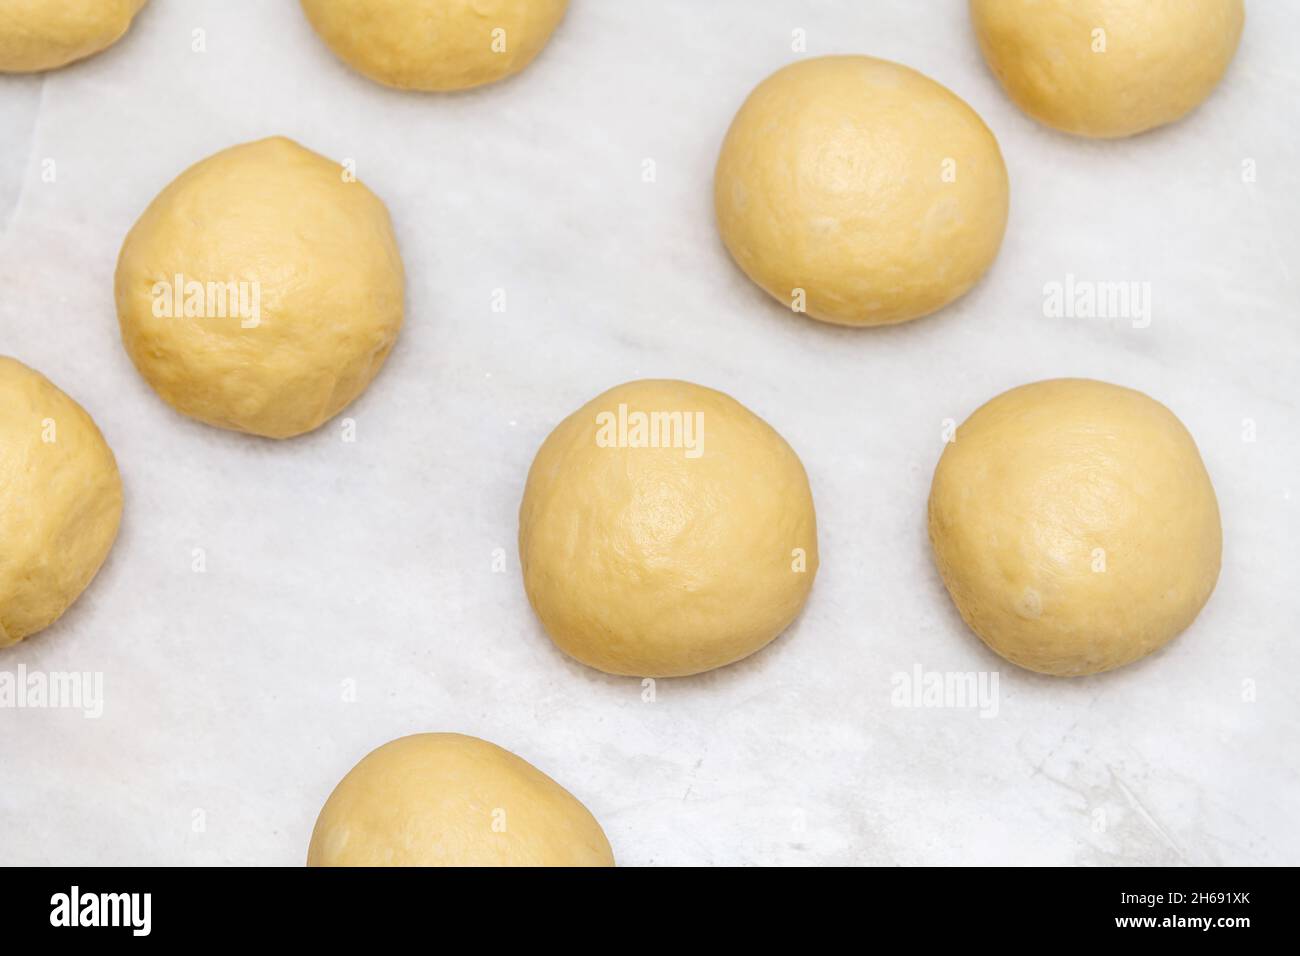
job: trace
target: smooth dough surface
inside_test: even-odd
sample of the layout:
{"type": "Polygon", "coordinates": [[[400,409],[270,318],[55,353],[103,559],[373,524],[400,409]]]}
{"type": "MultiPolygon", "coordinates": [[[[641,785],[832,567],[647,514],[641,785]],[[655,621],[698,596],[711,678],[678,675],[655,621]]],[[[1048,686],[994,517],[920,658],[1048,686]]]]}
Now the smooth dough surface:
{"type": "Polygon", "coordinates": [[[279,136],[227,149],[189,168],[158,195],[125,238],[116,270],[116,300],[123,342],[138,370],[166,402],[182,413],[212,425],[279,439],[316,429],[355,399],[377,374],[396,339],[403,320],[404,270],[385,205],[356,178],[345,178],[343,167],[279,136]],[[185,290],[191,282],[204,293],[192,299],[185,290]],[[208,295],[209,285],[231,291],[208,295]]]}
{"type": "Polygon", "coordinates": [[[520,72],[538,55],[563,17],[569,0],[300,0],[313,27],[335,54],[357,71],[378,82],[401,89],[444,91],[464,89],[491,83],[520,72]]]}
{"type": "Polygon", "coordinates": [[[560,423],[543,443],[530,470],[520,511],[519,546],[526,593],[552,640],[575,659],[609,673],[647,677],[684,676],[726,665],[759,650],[785,630],[805,603],[818,567],[816,520],[808,478],[796,453],[768,424],[724,393],[682,381],[643,379],[604,392],[560,423]],[[682,429],[669,425],[636,430],[637,415],[681,413],[682,429]],[[688,417],[701,441],[692,440],[684,428],[688,417]],[[658,447],[648,447],[651,433],[662,436],[658,447]],[[627,427],[618,426],[622,406],[627,427]],[[672,435],[683,437],[673,448],[672,435]]]}
{"type": "Polygon", "coordinates": [[[102,51],[116,42],[127,32],[135,16],[148,0],[0,0],[0,72],[24,73],[51,70],[102,51]]]}
{"type": "Polygon", "coordinates": [[[91,417],[72,399],[43,376],[15,359],[0,356],[0,647],[11,645],[55,622],[90,583],[104,561],[118,532],[123,503],[122,486],[114,456],[91,417]]]}
{"type": "Polygon", "coordinates": [[[1243,0],[970,0],[971,15],[984,57],[1012,100],[1027,114],[1055,129],[1089,137],[1114,138],[1132,135],[1178,120],[1205,100],[1222,78],[1237,49],[1244,23],[1243,0]]]}
{"type": "Polygon", "coordinates": [[[307,866],[614,866],[613,852],[598,822],[578,800],[548,776],[513,753],[483,740],[454,733],[426,733],[398,738],[372,751],[343,778],[325,803],[311,836],[307,866]]]}
{"type": "Polygon", "coordinates": [[[1187,628],[1208,600],[1220,569],[1221,527],[1215,491],[1191,435],[1166,407],[1138,391],[1092,380],[1059,378],[1014,388],[989,401],[960,426],[936,468],[929,501],[929,531],[939,571],[963,619],[989,647],[1013,663],[1043,673],[1065,676],[1090,674],[1121,666],[1155,651],[1187,628]]]}
{"type": "Polygon", "coordinates": [[[825,321],[848,325],[875,325],[901,322],[931,313],[966,293],[988,269],[1000,246],[1008,217],[1009,189],[1006,170],[996,139],[973,109],[945,87],[902,65],[865,56],[830,56],[799,61],[774,73],[757,86],[740,109],[726,135],[715,171],[715,211],[722,239],[743,272],[782,304],[825,321]]]}

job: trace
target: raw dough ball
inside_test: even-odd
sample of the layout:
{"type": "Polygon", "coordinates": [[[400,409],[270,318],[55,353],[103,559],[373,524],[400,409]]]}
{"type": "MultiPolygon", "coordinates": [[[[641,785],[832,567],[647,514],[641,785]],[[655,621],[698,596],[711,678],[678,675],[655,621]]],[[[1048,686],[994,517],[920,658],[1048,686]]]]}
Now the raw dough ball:
{"type": "Polygon", "coordinates": [[[0,356],[0,647],[11,645],[55,622],[89,584],[104,561],[117,534],[122,510],[122,488],[115,458],[89,414],[43,376],[14,359],[0,356]]]}
{"type": "Polygon", "coordinates": [[[610,673],[646,677],[685,676],[729,664],[759,650],[786,629],[805,603],[818,567],[816,520],[807,476],[794,450],[767,424],[726,394],[681,381],[645,380],[623,384],[600,395],[559,424],[542,445],[531,467],[520,511],[519,547],[526,591],[547,632],[562,650],[584,663],[610,673]]]}
{"type": "Polygon", "coordinates": [[[51,70],[102,51],[113,44],[127,32],[134,17],[148,0],[0,0],[0,72],[21,73],[51,70]]]}
{"type": "Polygon", "coordinates": [[[905,321],[931,313],[966,293],[989,267],[1001,244],[1008,213],[1008,179],[997,141],[977,114],[946,88],[905,66],[864,56],[831,56],[800,61],[781,69],[759,84],[742,106],[725,137],[715,174],[715,211],[723,241],[745,274],[780,302],[824,321],[847,325],[875,325],[905,321]]]}
{"type": "Polygon", "coordinates": [[[574,796],[532,765],[500,747],[477,738],[451,733],[426,733],[398,738],[371,752],[345,776],[328,798],[314,828],[308,854],[307,866],[614,866],[612,850],[598,822],[574,796]]]}
{"type": "Polygon", "coordinates": [[[365,76],[391,87],[431,91],[459,90],[495,82],[522,71],[540,52],[565,13],[568,0],[301,0],[303,8],[314,28],[336,55],[365,76]]]}
{"type": "Polygon", "coordinates": [[[1245,20],[1242,0],[971,0],[971,13],[984,57],[1014,102],[1029,115],[1054,128],[1084,136],[1110,138],[1132,135],[1179,119],[1204,101],[1221,79],[1235,53],[1245,20]]]}
{"type": "Polygon", "coordinates": [[[929,503],[929,530],[939,571],[964,620],[990,648],[1014,663],[1041,673],[1068,676],[1098,673],[1137,660],[1166,644],[1192,622],[1213,591],[1220,567],[1221,531],[1216,496],[1193,439],[1171,411],[1140,392],[1092,380],[1058,379],[1017,387],[989,401],[960,426],[936,468],[929,503]]]}
{"type": "Polygon", "coordinates": [[[191,167],[162,191],[127,235],[116,268],[116,297],[123,342],[137,368],[166,402],[182,413],[213,425],[280,439],[310,431],[337,414],[365,389],[385,361],[403,321],[404,271],[384,203],[339,166],[283,137],[229,148],[191,167]]]}

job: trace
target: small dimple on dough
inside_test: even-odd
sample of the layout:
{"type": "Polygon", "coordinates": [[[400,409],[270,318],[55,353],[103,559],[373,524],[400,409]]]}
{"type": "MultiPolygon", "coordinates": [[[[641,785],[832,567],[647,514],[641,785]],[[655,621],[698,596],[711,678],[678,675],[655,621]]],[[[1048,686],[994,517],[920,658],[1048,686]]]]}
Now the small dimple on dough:
{"type": "Polygon", "coordinates": [[[938,569],[963,619],[988,646],[1012,662],[1039,672],[1065,676],[1093,673],[1127,664],[1161,647],[1187,628],[1207,601],[1219,574],[1222,542],[1217,498],[1194,441],[1171,411],[1138,391],[1091,380],[1059,379],[1019,387],[990,400],[957,429],[956,440],[946,446],[935,471],[929,502],[929,532],[938,569]]]}
{"type": "Polygon", "coordinates": [[[1028,619],[1035,619],[1041,616],[1042,612],[1041,598],[1036,590],[1032,588],[1026,588],[1016,609],[1020,615],[1028,619]]]}
{"type": "Polygon", "coordinates": [[[547,633],[560,648],[578,660],[609,673],[647,677],[684,676],[729,664],[759,650],[785,630],[805,603],[818,567],[816,520],[808,479],[794,450],[766,423],[725,394],[681,381],[647,380],[623,384],[597,397],[559,424],[545,440],[530,469],[519,514],[519,548],[526,592],[547,633]],[[605,447],[598,445],[597,415],[617,412],[621,403],[633,412],[682,412],[702,415],[704,439],[700,457],[686,458],[685,448],[605,447]],[[801,571],[794,554],[797,548],[807,555],[801,571]]]}
{"type": "Polygon", "coordinates": [[[806,312],[815,318],[846,325],[874,325],[906,321],[937,310],[967,292],[990,266],[1001,244],[1008,214],[1009,190],[1005,166],[995,138],[975,112],[946,88],[905,66],[861,56],[830,56],[799,61],[774,73],[757,86],[739,110],[724,139],[715,172],[714,208],[722,240],[747,276],[788,308],[793,288],[806,290],[806,312]],[[947,160],[955,163],[956,178],[941,175],[947,160]]]}
{"type": "Polygon", "coordinates": [[[983,55],[1009,96],[1024,111],[1047,126],[1083,136],[1107,138],[1130,136],[1177,120],[1205,102],[1224,75],[1239,45],[1245,17],[1243,0],[970,0],[971,16],[983,55]],[[1093,30],[1104,30],[1105,51],[1094,52],[1093,30]]]}

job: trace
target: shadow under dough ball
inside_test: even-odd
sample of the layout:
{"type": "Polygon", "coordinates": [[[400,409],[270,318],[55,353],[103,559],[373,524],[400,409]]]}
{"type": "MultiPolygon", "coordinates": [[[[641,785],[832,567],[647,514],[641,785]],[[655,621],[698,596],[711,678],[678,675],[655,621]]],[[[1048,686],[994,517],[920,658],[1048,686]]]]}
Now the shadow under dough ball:
{"type": "Polygon", "coordinates": [[[860,326],[902,322],[932,313],[966,293],[988,269],[1000,248],[1008,217],[1009,191],[1007,172],[996,140],[979,116],[950,90],[906,66],[865,56],[828,56],[795,62],[760,82],[740,108],[725,137],[715,171],[714,204],[722,242],[748,277],[787,307],[827,322],[860,326]]]}
{"type": "Polygon", "coordinates": [[[368,78],[393,88],[427,91],[454,91],[492,83],[520,72],[540,53],[565,13],[569,0],[301,0],[301,6],[316,32],[339,58],[368,78]]]}
{"type": "Polygon", "coordinates": [[[583,663],[609,673],[645,677],[687,676],[732,663],[764,647],[791,624],[809,595],[818,566],[816,519],[808,478],[796,453],[768,424],[724,393],[682,381],[643,379],[604,392],[560,423],[543,443],[530,469],[520,510],[519,547],[526,592],[547,633],[562,650],[583,663]]]}
{"type": "Polygon", "coordinates": [[[395,739],[368,754],[336,786],[321,811],[311,837],[307,866],[614,866],[613,852],[600,825],[582,803],[548,776],[519,757],[487,741],[454,733],[423,733],[395,739]]]}
{"type": "Polygon", "coordinates": [[[100,52],[117,42],[128,30],[134,17],[148,0],[0,0],[0,73],[25,73],[52,70],[100,52]]]}
{"type": "Polygon", "coordinates": [[[404,270],[385,204],[339,165],[282,137],[232,147],[194,165],[165,188],[145,211],[124,240],[116,270],[116,301],[123,342],[137,369],[167,403],[186,415],[214,426],[283,439],[313,430],[342,410],[366,388],[384,363],[403,323],[404,270]]]}
{"type": "Polygon", "coordinates": [[[1206,100],[1222,78],[1238,47],[1245,17],[1243,0],[970,0],[971,17],[985,59],[1012,100],[1026,113],[1049,127],[1093,138],[1123,138],[1178,120],[1206,100]]]}
{"type": "Polygon", "coordinates": [[[54,623],[80,595],[100,569],[116,537],[123,507],[122,487],[114,455],[91,417],[71,398],[37,372],[12,358],[0,356],[0,648],[14,644],[54,623]]]}
{"type": "Polygon", "coordinates": [[[1013,663],[1041,673],[1063,676],[1092,674],[1128,664],[1162,647],[1190,625],[1213,591],[1220,568],[1222,528],[1214,489],[1192,437],[1170,410],[1138,391],[1092,380],[1060,378],[1017,387],[987,402],[959,427],[936,467],[929,502],[929,532],[938,569],[963,619],[989,647],[1013,663]]]}

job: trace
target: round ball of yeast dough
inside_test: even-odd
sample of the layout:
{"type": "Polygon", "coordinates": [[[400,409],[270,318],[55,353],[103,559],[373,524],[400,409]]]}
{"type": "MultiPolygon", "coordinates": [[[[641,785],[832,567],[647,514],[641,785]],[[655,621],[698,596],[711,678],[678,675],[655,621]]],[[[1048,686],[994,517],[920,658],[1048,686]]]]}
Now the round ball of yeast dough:
{"type": "Polygon", "coordinates": [[[229,148],[189,168],[159,194],[125,238],[116,270],[116,298],[123,343],[139,371],[165,401],[182,413],[212,425],[280,439],[310,431],[337,414],[365,389],[385,361],[403,321],[404,271],[385,204],[343,168],[283,137],[229,148]]]}
{"type": "Polygon", "coordinates": [[[1008,179],[995,137],[971,108],[943,86],[904,66],[864,56],[830,56],[799,61],[770,75],[749,95],[726,134],[715,172],[715,212],[723,241],[743,272],[781,303],[824,321],[847,325],[877,325],[913,319],[937,310],[967,292],[990,266],[1002,241],[1008,213],[1008,179]]]}
{"type": "Polygon", "coordinates": [[[1157,650],[1189,626],[1212,593],[1220,568],[1221,530],[1216,495],[1192,437],[1169,409],[1138,391],[1092,380],[1058,379],[1017,387],[990,400],[957,429],[955,440],[945,448],[935,472],[929,502],[929,532],[939,571],[963,619],[989,647],[1013,663],[1043,673],[1068,676],[1096,673],[1126,664],[1157,650]]]}
{"type": "Polygon", "coordinates": [[[113,44],[127,32],[134,17],[148,0],[0,0],[0,72],[24,73],[51,70],[102,51],[113,44]]]}
{"type": "Polygon", "coordinates": [[[520,511],[519,546],[526,591],[548,634],[562,650],[584,663],[610,673],[646,677],[685,676],[732,663],[767,645],[791,623],[805,602],[818,567],[816,522],[809,482],[797,454],[768,424],[726,394],[682,381],[646,380],[623,384],[600,395],[561,422],[542,444],[530,470],[520,511]]]}
{"type": "Polygon", "coordinates": [[[311,836],[307,866],[613,866],[611,847],[597,821],[579,801],[548,776],[514,754],[481,739],[452,733],[424,733],[396,739],[371,752],[344,777],[326,801],[311,836]]]}
{"type": "Polygon", "coordinates": [[[461,90],[494,82],[520,72],[539,54],[566,11],[568,0],[300,0],[311,25],[336,55],[367,77],[391,87],[429,91],[461,90]]]}
{"type": "Polygon", "coordinates": [[[984,57],[1012,100],[1026,113],[1048,126],[1078,135],[1103,138],[1128,136],[1175,121],[1203,102],[1222,78],[1238,46],[1244,22],[1243,0],[971,0],[971,14],[984,57]]]}
{"type": "Polygon", "coordinates": [[[104,561],[117,534],[123,505],[122,487],[114,456],[91,417],[72,399],[43,376],[14,359],[0,356],[0,647],[11,645],[55,622],[89,584],[104,561]]]}

